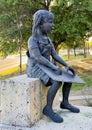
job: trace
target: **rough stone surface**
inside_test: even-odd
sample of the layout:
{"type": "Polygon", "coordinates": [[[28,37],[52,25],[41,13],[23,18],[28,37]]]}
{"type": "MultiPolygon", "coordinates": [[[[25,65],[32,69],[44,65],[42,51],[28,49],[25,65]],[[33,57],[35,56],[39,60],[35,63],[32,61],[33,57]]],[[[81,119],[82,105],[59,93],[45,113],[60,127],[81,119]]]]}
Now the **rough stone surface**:
{"type": "MultiPolygon", "coordinates": [[[[5,124],[19,126],[29,127],[31,126],[37,121],[41,118],[42,118],[42,111],[44,104],[45,106],[46,100],[46,95],[48,90],[49,89],[45,87],[39,79],[29,78],[25,75],[23,75],[15,77],[0,81],[1,99],[1,104],[0,111],[1,109],[0,116],[0,122],[1,124],[5,124]]],[[[59,99],[57,94],[56,102],[59,102],[59,99]]]]}
{"type": "Polygon", "coordinates": [[[48,118],[44,116],[43,119],[42,119],[36,123],[30,128],[25,127],[21,127],[9,126],[0,124],[0,130],[92,130],[92,107],[88,107],[80,106],[79,107],[81,111],[80,113],[75,113],[77,114],[68,111],[66,110],[59,110],[61,109],[57,107],[56,110],[56,112],[60,114],[63,117],[64,121],[63,123],[55,123],[53,122],[48,118]]]}

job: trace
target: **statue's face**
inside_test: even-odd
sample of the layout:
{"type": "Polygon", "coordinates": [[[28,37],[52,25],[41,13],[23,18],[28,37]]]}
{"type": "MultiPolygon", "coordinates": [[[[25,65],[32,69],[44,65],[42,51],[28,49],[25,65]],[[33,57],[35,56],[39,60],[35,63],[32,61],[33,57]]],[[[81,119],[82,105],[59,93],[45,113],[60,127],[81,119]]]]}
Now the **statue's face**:
{"type": "Polygon", "coordinates": [[[50,33],[52,30],[54,26],[53,19],[48,19],[50,20],[47,20],[44,22],[43,23],[41,26],[41,30],[43,35],[46,34],[50,33]]]}

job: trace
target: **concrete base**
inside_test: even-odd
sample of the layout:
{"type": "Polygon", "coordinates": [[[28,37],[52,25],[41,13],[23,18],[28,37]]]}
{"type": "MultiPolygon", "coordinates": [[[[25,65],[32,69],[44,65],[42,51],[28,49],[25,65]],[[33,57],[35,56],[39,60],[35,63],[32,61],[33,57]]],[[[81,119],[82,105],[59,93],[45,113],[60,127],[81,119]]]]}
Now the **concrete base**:
{"type": "Polygon", "coordinates": [[[55,123],[48,118],[44,116],[43,119],[42,119],[35,124],[35,125],[30,128],[25,127],[21,127],[9,126],[0,124],[0,130],[92,130],[92,107],[89,107],[79,106],[81,112],[79,113],[75,113],[77,114],[68,111],[66,110],[60,110],[60,108],[56,108],[56,112],[62,116],[64,120],[64,122],[62,123],[55,123]]]}
{"type": "MultiPolygon", "coordinates": [[[[0,123],[3,124],[26,127],[30,127],[36,122],[40,119],[42,118],[42,110],[46,103],[46,97],[48,89],[48,88],[45,87],[39,79],[29,78],[25,75],[20,75],[22,76],[18,76],[1,81],[0,82],[0,90],[1,105],[0,110],[1,108],[0,117],[0,123]]],[[[57,94],[54,104],[59,103],[59,94],[57,94]]]]}

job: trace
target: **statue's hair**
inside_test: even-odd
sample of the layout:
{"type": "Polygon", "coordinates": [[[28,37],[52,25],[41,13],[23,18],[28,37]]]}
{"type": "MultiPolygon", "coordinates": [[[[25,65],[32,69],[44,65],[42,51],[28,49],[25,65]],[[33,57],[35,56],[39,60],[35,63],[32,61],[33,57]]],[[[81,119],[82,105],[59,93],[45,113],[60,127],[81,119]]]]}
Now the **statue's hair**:
{"type": "Polygon", "coordinates": [[[33,17],[33,24],[32,33],[34,37],[37,37],[38,36],[38,32],[37,31],[39,30],[40,26],[43,22],[45,22],[50,19],[54,19],[54,15],[50,12],[46,10],[39,10],[36,12],[35,13],[33,17]]]}

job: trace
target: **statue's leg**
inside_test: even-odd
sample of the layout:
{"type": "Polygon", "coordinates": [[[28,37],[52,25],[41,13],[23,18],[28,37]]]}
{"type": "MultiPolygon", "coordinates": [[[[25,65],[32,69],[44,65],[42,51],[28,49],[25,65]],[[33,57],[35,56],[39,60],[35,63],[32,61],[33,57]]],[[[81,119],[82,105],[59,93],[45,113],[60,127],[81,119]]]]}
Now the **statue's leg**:
{"type": "Polygon", "coordinates": [[[60,108],[65,109],[71,110],[70,111],[75,113],[79,113],[80,111],[77,107],[73,106],[70,104],[69,103],[68,98],[69,100],[69,95],[72,83],[64,83],[63,88],[62,86],[62,91],[63,99],[60,105],[60,108]]]}
{"type": "Polygon", "coordinates": [[[43,114],[49,117],[55,122],[59,123],[63,122],[62,116],[61,118],[57,113],[54,112],[52,108],[53,102],[53,101],[58,90],[61,86],[63,84],[60,82],[52,81],[52,84],[48,91],[47,96],[47,103],[43,110],[43,114]]]}

